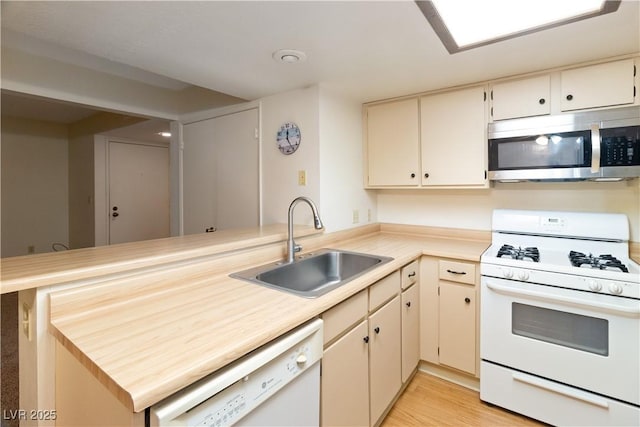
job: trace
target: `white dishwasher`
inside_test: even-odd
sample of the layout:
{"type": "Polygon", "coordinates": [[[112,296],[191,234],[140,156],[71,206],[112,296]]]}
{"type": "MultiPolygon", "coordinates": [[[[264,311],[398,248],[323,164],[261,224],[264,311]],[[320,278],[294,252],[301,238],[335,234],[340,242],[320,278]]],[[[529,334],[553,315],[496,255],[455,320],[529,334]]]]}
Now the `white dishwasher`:
{"type": "Polygon", "coordinates": [[[254,351],[220,370],[165,399],[150,408],[149,422],[151,426],[290,426],[318,426],[320,414],[320,362],[323,347],[322,320],[315,319],[254,351]]]}

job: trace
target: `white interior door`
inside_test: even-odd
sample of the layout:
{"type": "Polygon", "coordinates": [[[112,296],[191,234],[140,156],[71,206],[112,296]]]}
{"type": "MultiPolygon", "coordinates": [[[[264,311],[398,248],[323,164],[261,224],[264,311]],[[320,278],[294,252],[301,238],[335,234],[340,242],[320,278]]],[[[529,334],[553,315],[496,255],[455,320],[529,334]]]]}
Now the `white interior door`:
{"type": "Polygon", "coordinates": [[[184,148],[183,155],[183,224],[184,234],[202,233],[209,229],[225,229],[259,226],[259,148],[257,135],[258,123],[258,109],[251,109],[240,112],[185,125],[183,131],[184,148]]]}
{"type": "Polygon", "coordinates": [[[169,151],[167,146],[162,146],[109,141],[108,149],[109,179],[109,243],[113,244],[167,237],[170,235],[169,220],[169,151]]]}

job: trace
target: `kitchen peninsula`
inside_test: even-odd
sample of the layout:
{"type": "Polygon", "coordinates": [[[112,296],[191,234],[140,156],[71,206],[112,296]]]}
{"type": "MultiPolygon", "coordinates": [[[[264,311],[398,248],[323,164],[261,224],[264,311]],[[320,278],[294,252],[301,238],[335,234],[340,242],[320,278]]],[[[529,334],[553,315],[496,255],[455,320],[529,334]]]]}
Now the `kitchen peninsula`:
{"type": "MultiPolygon", "coordinates": [[[[182,237],[130,244],[132,248],[128,255],[122,244],[119,252],[103,264],[94,258],[93,268],[69,270],[50,267],[54,274],[47,275],[44,265],[32,281],[15,273],[17,260],[6,259],[2,262],[15,268],[3,270],[3,293],[6,279],[10,290],[25,289],[28,283],[43,287],[35,291],[48,295],[41,301],[51,301],[37,308],[38,324],[44,324],[44,341],[51,340],[47,351],[68,352],[88,370],[132,416],[301,324],[319,315],[411,262],[424,256],[466,261],[476,263],[489,242],[487,232],[380,224],[373,224],[354,229],[318,235],[310,228],[295,233],[304,253],[322,248],[340,249],[393,257],[392,261],[369,272],[318,299],[306,299],[230,278],[229,273],[281,259],[284,252],[284,238],[277,227],[267,234],[264,230],[245,234],[246,238],[224,238],[216,245],[208,246],[195,238],[191,244],[182,237]],[[180,250],[168,250],[173,240],[180,250]],[[154,260],[154,248],[161,256],[154,260]],[[57,279],[64,286],[53,286],[57,279]],[[12,271],[11,281],[4,275],[12,271]]],[[[37,389],[59,390],[54,378],[48,381],[37,380],[37,389]]],[[[70,253],[48,254],[48,263],[55,259],[74,254],[70,253]]],[[[55,362],[49,361],[50,367],[55,370],[55,362]]]]}

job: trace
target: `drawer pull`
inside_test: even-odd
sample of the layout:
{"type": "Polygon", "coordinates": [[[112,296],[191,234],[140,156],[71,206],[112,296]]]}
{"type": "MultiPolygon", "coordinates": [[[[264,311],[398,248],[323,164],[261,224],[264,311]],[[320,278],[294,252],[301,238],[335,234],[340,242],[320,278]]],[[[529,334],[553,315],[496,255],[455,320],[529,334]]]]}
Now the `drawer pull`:
{"type": "Polygon", "coordinates": [[[468,273],[464,272],[456,271],[448,269],[446,271],[451,274],[460,275],[465,275],[468,273]]]}
{"type": "Polygon", "coordinates": [[[408,274],[408,276],[409,278],[414,277],[416,276],[416,272],[414,271],[408,274]]]}
{"type": "Polygon", "coordinates": [[[469,304],[471,301],[471,299],[467,297],[466,297],[464,301],[465,301],[465,303],[469,304]]]}

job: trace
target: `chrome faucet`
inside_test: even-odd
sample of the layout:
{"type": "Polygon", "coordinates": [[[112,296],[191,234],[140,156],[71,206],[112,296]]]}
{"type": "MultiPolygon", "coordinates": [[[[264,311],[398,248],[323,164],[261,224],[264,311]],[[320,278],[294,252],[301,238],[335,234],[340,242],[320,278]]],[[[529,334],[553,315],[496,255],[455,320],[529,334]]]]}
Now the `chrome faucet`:
{"type": "Polygon", "coordinates": [[[312,200],[301,195],[293,200],[289,207],[288,214],[288,227],[287,250],[287,258],[286,262],[289,263],[293,262],[295,253],[300,252],[302,248],[301,246],[296,244],[293,238],[293,214],[294,208],[299,202],[304,201],[309,205],[312,211],[314,219],[314,228],[319,230],[324,227],[318,213],[317,207],[312,200]]]}

